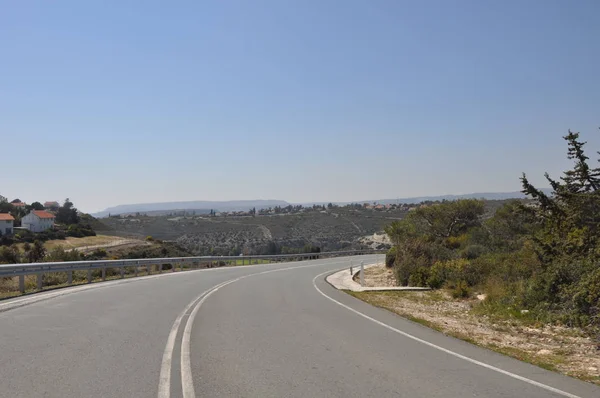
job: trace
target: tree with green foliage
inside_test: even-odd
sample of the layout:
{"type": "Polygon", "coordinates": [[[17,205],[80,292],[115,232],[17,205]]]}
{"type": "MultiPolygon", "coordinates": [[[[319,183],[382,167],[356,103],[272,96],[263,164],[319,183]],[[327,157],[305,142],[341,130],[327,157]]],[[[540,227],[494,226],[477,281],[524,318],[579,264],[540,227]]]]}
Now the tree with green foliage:
{"type": "Polygon", "coordinates": [[[493,216],[483,222],[483,228],[477,233],[472,233],[472,237],[475,243],[482,244],[490,247],[490,249],[504,251],[518,250],[526,240],[530,240],[533,233],[539,228],[539,224],[534,216],[528,207],[524,206],[520,200],[511,200],[495,211],[493,216]]]}
{"type": "Polygon", "coordinates": [[[12,245],[10,246],[0,246],[0,263],[9,264],[20,263],[20,253],[16,245],[12,245]]]}
{"type": "Polygon", "coordinates": [[[536,199],[538,206],[528,208],[530,213],[539,220],[543,226],[534,238],[540,249],[540,253],[549,261],[562,255],[589,256],[600,257],[600,251],[598,247],[600,240],[600,168],[592,168],[584,151],[585,142],[579,141],[579,133],[570,132],[564,138],[568,144],[568,158],[574,161],[574,168],[565,172],[560,180],[554,180],[546,173],[546,177],[553,190],[552,195],[547,195],[541,190],[532,185],[524,173],[521,179],[524,194],[536,199]]]}
{"type": "Polygon", "coordinates": [[[45,258],[46,254],[46,250],[42,241],[36,240],[29,251],[26,255],[28,256],[28,261],[32,263],[41,261],[45,258]]]}
{"type": "Polygon", "coordinates": [[[0,202],[0,213],[12,213],[14,210],[14,206],[7,201],[5,200],[1,201],[0,202]]]}
{"type": "Polygon", "coordinates": [[[79,217],[78,212],[73,203],[67,198],[62,206],[60,206],[57,212],[56,217],[56,222],[62,224],[70,225],[71,224],[79,224],[79,217]]]}
{"type": "Polygon", "coordinates": [[[484,212],[484,201],[473,199],[463,199],[454,201],[447,201],[437,204],[419,207],[415,213],[416,219],[425,230],[427,234],[437,238],[447,238],[460,235],[471,228],[480,225],[480,218],[484,212]]]}
{"type": "Polygon", "coordinates": [[[40,202],[36,201],[27,206],[28,208],[28,210],[44,210],[44,206],[40,202]]]}

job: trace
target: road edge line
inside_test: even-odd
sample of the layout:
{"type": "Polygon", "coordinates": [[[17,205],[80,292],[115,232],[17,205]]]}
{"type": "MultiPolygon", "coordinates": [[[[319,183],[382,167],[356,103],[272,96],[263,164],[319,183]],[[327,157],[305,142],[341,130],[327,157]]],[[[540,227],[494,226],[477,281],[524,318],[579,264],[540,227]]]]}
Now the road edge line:
{"type": "Polygon", "coordinates": [[[437,345],[402,331],[367,315],[347,305],[340,302],[329,296],[317,287],[316,282],[318,278],[331,272],[332,271],[327,271],[316,276],[313,280],[313,287],[324,297],[344,308],[360,316],[403,336],[458,358],[474,364],[516,379],[557,394],[570,398],[583,398],[581,397],[527,378],[491,365],[485,363],[463,355],[437,345]]]}

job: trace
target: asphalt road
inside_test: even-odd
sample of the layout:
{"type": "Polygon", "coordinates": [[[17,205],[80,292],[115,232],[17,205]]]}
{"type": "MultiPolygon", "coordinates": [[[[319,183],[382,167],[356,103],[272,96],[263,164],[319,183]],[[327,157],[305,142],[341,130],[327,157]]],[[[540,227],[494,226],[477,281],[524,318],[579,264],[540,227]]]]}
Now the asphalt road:
{"type": "MultiPolygon", "coordinates": [[[[334,289],[323,280],[328,272],[347,266],[350,259],[336,259],[194,271],[96,284],[79,290],[63,289],[57,297],[34,295],[35,302],[29,304],[21,299],[0,302],[0,368],[0,397],[389,397],[600,397],[600,388],[511,359],[446,336],[364,303],[334,289]],[[11,303],[19,303],[20,307],[7,310],[11,303]]],[[[364,256],[365,263],[373,261],[375,256],[364,256]]]]}

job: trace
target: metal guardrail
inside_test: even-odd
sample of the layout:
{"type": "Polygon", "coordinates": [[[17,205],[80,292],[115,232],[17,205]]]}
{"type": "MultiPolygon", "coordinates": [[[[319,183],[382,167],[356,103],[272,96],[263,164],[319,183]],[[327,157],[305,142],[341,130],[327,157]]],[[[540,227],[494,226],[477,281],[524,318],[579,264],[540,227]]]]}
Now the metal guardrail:
{"type": "Polygon", "coordinates": [[[60,262],[5,264],[0,264],[0,277],[19,277],[19,289],[20,293],[25,293],[25,275],[37,275],[37,290],[43,290],[43,275],[48,273],[61,272],[67,272],[67,285],[73,284],[73,271],[87,271],[87,283],[93,283],[92,271],[100,268],[102,281],[106,280],[106,269],[111,268],[120,268],[120,278],[125,278],[125,267],[134,267],[134,276],[138,276],[141,268],[145,267],[145,275],[150,275],[152,271],[152,266],[156,266],[158,273],[163,273],[163,265],[171,265],[171,269],[174,273],[178,264],[181,272],[186,265],[188,270],[210,267],[216,262],[218,266],[221,262],[237,264],[241,259],[243,266],[247,262],[249,266],[253,261],[268,260],[275,262],[286,261],[299,261],[307,259],[313,259],[381,253],[385,251],[369,250],[346,251],[292,254],[245,256],[211,256],[139,259],[107,260],[60,262]]]}

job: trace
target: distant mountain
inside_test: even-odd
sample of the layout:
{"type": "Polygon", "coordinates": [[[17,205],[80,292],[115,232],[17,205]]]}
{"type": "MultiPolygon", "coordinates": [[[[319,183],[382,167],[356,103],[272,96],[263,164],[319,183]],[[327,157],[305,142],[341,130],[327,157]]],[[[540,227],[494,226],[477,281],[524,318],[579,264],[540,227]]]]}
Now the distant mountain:
{"type": "Polygon", "coordinates": [[[212,209],[216,211],[246,211],[254,207],[257,209],[279,206],[285,207],[289,205],[288,202],[280,200],[240,200],[236,201],[194,201],[174,202],[154,203],[134,204],[120,205],[108,208],[92,215],[96,217],[105,217],[109,215],[150,212],[182,210],[191,211],[196,210],[200,213],[204,212],[208,209],[212,209]]]}
{"type": "MultiPolygon", "coordinates": [[[[338,205],[343,205],[351,203],[371,203],[375,202],[379,204],[395,204],[399,203],[404,204],[412,204],[427,201],[457,200],[460,199],[476,199],[495,200],[518,199],[522,199],[526,197],[524,194],[519,191],[513,192],[499,192],[477,193],[454,195],[448,195],[430,196],[390,199],[376,199],[347,202],[333,202],[338,205]]],[[[303,203],[303,205],[310,206],[314,204],[321,205],[325,205],[329,202],[312,202],[308,203],[303,203]]],[[[546,188],[540,190],[549,195],[553,190],[547,188],[546,188]]]]}
{"type": "MultiPolygon", "coordinates": [[[[92,215],[96,217],[105,217],[109,215],[128,214],[140,212],[141,213],[158,213],[172,211],[195,211],[199,214],[206,213],[211,209],[218,211],[246,211],[252,208],[260,209],[278,206],[285,207],[291,204],[289,202],[281,200],[238,200],[236,201],[195,201],[152,203],[120,205],[108,208],[92,215]]],[[[512,192],[471,193],[469,194],[430,196],[390,199],[367,200],[346,202],[334,202],[335,204],[340,205],[352,203],[369,203],[376,202],[380,204],[407,203],[405,204],[418,203],[425,201],[435,201],[465,199],[470,198],[492,200],[501,200],[526,197],[519,191],[512,192]]],[[[314,204],[325,205],[330,202],[308,202],[310,203],[299,203],[306,206],[311,206],[314,204]]],[[[542,189],[545,193],[549,194],[551,189],[542,189]]]]}

